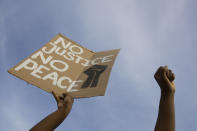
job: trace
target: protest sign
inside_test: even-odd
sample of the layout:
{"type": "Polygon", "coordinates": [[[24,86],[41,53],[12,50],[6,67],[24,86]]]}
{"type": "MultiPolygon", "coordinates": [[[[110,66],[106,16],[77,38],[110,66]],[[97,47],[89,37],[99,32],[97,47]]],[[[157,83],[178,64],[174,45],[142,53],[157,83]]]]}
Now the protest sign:
{"type": "Polygon", "coordinates": [[[112,67],[114,63],[116,57],[120,49],[113,50],[95,53],[83,47],[71,40],[61,34],[58,34],[50,41],[41,48],[12,68],[8,72],[26,81],[31,84],[36,86],[48,92],[52,92],[53,91],[60,95],[61,93],[65,92],[69,92],[73,97],[77,98],[97,96],[101,96],[105,94],[106,89],[112,67]]]}

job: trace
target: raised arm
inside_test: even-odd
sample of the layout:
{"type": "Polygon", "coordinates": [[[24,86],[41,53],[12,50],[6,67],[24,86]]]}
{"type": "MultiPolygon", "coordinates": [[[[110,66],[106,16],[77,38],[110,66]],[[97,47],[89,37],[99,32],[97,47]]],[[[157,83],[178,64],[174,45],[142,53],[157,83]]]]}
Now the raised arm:
{"type": "Polygon", "coordinates": [[[32,131],[53,131],[55,129],[62,123],[69,113],[72,107],[73,101],[73,97],[68,94],[62,94],[62,96],[61,97],[57,97],[55,93],[53,91],[52,93],[57,102],[58,108],[58,110],[49,115],[41,121],[31,129],[29,130],[32,131]]]}
{"type": "Polygon", "coordinates": [[[176,91],[175,85],[173,81],[174,81],[175,77],[174,73],[170,70],[169,70],[167,66],[163,66],[165,67],[160,67],[156,72],[154,76],[161,89],[161,96],[160,100],[159,111],[157,120],[156,124],[155,129],[154,131],[175,131],[175,116],[174,103],[174,99],[175,89],[176,91]]]}

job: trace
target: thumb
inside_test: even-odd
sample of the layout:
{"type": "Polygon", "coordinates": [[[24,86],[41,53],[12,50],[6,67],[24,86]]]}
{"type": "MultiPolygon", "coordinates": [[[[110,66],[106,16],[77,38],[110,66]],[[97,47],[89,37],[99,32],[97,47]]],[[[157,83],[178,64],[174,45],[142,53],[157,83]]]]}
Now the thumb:
{"type": "Polygon", "coordinates": [[[57,102],[59,102],[59,98],[58,97],[54,91],[52,91],[52,94],[57,102]]]}
{"type": "Polygon", "coordinates": [[[63,103],[59,102],[58,104],[58,108],[63,107],[65,105],[63,103]]]}
{"type": "Polygon", "coordinates": [[[167,75],[167,72],[165,71],[163,71],[162,75],[164,82],[165,82],[169,84],[171,83],[167,75]]]}

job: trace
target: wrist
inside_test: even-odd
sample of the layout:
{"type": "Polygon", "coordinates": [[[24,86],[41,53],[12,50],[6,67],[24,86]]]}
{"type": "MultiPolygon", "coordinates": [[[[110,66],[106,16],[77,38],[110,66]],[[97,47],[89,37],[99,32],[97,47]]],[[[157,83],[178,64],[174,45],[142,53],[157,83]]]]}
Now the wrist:
{"type": "Polygon", "coordinates": [[[58,111],[59,110],[63,112],[69,112],[71,110],[72,106],[67,106],[63,105],[65,106],[58,107],[58,111]]]}
{"type": "Polygon", "coordinates": [[[166,97],[174,97],[175,93],[175,91],[165,91],[161,90],[161,96],[166,97]]]}
{"type": "Polygon", "coordinates": [[[160,85],[161,91],[161,93],[166,94],[171,94],[169,95],[174,94],[175,94],[176,90],[176,88],[174,87],[170,87],[166,86],[162,87],[164,86],[161,87],[160,85]]]}
{"type": "Polygon", "coordinates": [[[62,108],[60,108],[57,110],[61,115],[63,118],[67,116],[70,112],[72,110],[64,108],[60,107],[62,108]]]}

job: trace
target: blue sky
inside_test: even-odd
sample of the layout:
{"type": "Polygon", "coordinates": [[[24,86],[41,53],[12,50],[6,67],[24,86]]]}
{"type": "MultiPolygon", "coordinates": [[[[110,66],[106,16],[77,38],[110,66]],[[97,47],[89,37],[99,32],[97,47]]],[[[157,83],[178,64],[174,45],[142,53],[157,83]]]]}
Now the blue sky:
{"type": "Polygon", "coordinates": [[[105,97],[98,97],[75,100],[72,110],[68,117],[56,130],[61,131],[67,130],[70,131],[124,131],[132,130],[135,131],[153,131],[157,116],[160,94],[160,90],[153,77],[156,70],[160,65],[166,65],[173,70],[176,76],[175,84],[177,89],[175,97],[176,119],[176,131],[196,131],[197,127],[196,123],[197,119],[196,111],[197,109],[197,91],[196,74],[197,60],[196,62],[197,50],[196,38],[197,31],[196,0],[99,0],[85,0],[81,1],[67,0],[35,0],[31,1],[25,0],[0,0],[0,79],[1,83],[0,90],[0,128],[4,131],[25,131],[29,129],[46,116],[57,109],[55,101],[51,94],[45,92],[7,73],[7,70],[12,67],[42,46],[58,33],[61,33],[80,44],[94,51],[101,51],[111,49],[121,48],[121,51],[114,65],[106,93],[105,97]]]}

